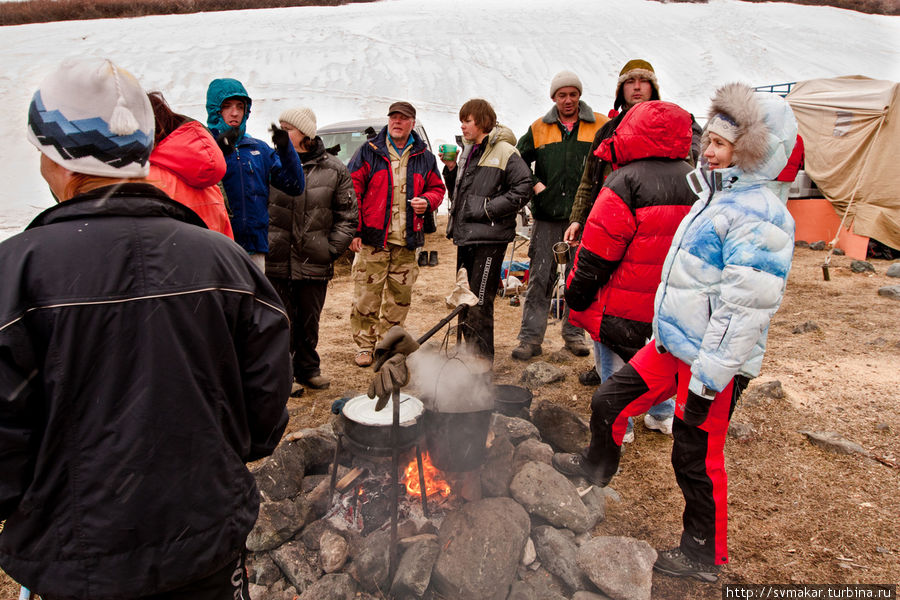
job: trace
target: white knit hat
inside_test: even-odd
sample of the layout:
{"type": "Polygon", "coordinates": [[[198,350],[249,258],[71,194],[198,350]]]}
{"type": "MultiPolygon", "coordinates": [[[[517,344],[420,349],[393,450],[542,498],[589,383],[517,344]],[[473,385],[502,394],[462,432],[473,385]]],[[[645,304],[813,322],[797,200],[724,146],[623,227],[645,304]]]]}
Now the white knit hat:
{"type": "Polygon", "coordinates": [[[581,80],[579,78],[576,74],[570,71],[565,70],[556,74],[551,81],[550,90],[550,94],[551,100],[558,89],[565,87],[574,87],[578,89],[579,93],[583,93],[581,80]]]}
{"type": "Polygon", "coordinates": [[[279,117],[279,120],[288,123],[310,138],[315,138],[317,130],[317,122],[315,114],[310,108],[303,107],[284,110],[279,117]]]}
{"type": "Polygon", "coordinates": [[[45,79],[34,95],[29,108],[27,138],[44,154],[56,163],[73,172],[104,177],[127,178],[146,177],[149,173],[149,156],[152,150],[154,137],[154,115],[146,94],[133,75],[104,58],[73,58],[65,61],[45,79]]]}
{"type": "Polygon", "coordinates": [[[707,128],[708,132],[717,134],[732,144],[737,140],[739,133],[739,125],[728,115],[724,113],[717,113],[708,121],[707,128]]]}

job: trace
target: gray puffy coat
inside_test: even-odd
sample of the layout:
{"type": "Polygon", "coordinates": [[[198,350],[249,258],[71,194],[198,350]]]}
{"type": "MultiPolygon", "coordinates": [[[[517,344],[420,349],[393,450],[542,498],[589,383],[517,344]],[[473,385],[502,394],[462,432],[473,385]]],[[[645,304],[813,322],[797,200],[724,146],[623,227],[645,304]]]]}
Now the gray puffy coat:
{"type": "Polygon", "coordinates": [[[273,278],[327,280],[333,276],[333,261],[347,249],[357,229],[358,207],[351,177],[341,161],[325,151],[321,139],[316,137],[311,152],[300,154],[306,176],[306,190],[298,196],[291,196],[274,187],[270,188],[269,207],[270,218],[268,235],[269,252],[266,258],[266,274],[273,278]]]}

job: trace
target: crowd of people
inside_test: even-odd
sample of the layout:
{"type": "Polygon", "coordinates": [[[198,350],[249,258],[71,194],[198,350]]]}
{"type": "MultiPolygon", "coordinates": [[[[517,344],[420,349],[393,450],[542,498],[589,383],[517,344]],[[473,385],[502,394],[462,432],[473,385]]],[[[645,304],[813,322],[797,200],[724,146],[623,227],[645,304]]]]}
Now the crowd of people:
{"type": "Polygon", "coordinates": [[[727,497],[723,449],[730,414],[747,381],[759,373],[770,319],[781,303],[793,250],[793,222],[783,202],[788,158],[797,155],[797,124],[784,99],[735,83],[716,90],[704,129],[679,105],[662,100],[655,70],[645,59],[629,60],[618,75],[614,107],[606,117],[582,101],[582,80],[572,71],[558,72],[549,83],[550,109],[517,139],[485,99],[471,98],[458,109],[463,150],[436,156],[415,130],[416,108],[406,100],[389,104],[387,125],[361,146],[346,167],[318,137],[316,115],[309,107],[288,108],[271,127],[271,145],[245,133],[253,101],[240,80],[214,79],[206,92],[207,125],[174,112],[159,92],[146,93],[134,76],[107,59],[79,58],[65,61],[36,91],[28,111],[27,138],[41,152],[41,172],[58,203],[38,216],[24,232],[0,244],[0,439],[0,568],[48,600],[64,598],[248,599],[244,544],[258,513],[258,491],[246,463],[272,454],[287,425],[287,397],[330,386],[317,353],[319,322],[336,259],[351,250],[354,296],[350,318],[357,367],[382,366],[384,338],[399,335],[409,312],[425,237],[446,194],[450,197],[446,234],[457,247],[456,263],[479,301],[464,312],[460,325],[467,349],[490,367],[495,358],[493,306],[508,245],[516,236],[517,214],[530,207],[529,278],[514,360],[526,361],[541,354],[558,277],[554,245],[567,247],[562,343],[574,356],[594,356],[581,382],[597,387],[591,402],[591,443],[582,453],[553,455],[555,469],[605,487],[618,470],[622,444],[633,439],[632,418],[643,414],[647,427],[673,436],[672,464],[686,503],[680,544],[659,554],[656,571],[713,582],[726,561],[727,497]]]}

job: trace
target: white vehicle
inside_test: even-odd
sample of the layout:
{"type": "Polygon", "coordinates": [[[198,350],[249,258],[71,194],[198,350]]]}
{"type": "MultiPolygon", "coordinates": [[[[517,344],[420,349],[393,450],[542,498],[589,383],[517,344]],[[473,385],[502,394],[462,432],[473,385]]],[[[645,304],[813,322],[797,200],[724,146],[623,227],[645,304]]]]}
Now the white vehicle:
{"type": "MultiPolygon", "coordinates": [[[[341,149],[336,155],[344,164],[348,164],[358,149],[370,138],[378,134],[388,123],[387,116],[382,118],[364,119],[334,123],[318,128],[317,135],[321,137],[326,148],[331,148],[339,144],[341,149]]],[[[423,125],[417,120],[414,131],[424,141],[429,150],[433,151],[429,138],[423,125]]]]}

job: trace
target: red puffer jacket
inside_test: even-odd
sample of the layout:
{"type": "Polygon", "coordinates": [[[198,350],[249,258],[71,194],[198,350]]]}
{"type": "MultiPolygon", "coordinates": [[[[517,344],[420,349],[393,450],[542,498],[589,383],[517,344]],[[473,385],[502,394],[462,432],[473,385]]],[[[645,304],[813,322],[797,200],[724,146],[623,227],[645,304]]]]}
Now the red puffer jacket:
{"type": "Polygon", "coordinates": [[[162,190],[170,197],[195,211],[210,229],[234,239],[232,228],[225,206],[222,192],[217,185],[226,172],[225,160],[213,137],[203,125],[195,121],[189,121],[164,138],[154,149],[150,156],[150,170],[149,181],[162,190]]]}
{"type": "MultiPolygon", "coordinates": [[[[359,205],[359,223],[357,234],[364,244],[378,248],[386,247],[390,226],[394,182],[390,156],[387,147],[387,125],[377,136],[361,146],[348,165],[359,205]]],[[[436,211],[443,200],[446,190],[434,156],[417,134],[413,131],[414,140],[407,163],[406,197],[408,201],[415,197],[425,198],[428,202],[427,212],[436,211]]],[[[405,241],[408,249],[424,246],[424,215],[416,215],[407,201],[405,241]]]]}
{"type": "Polygon", "coordinates": [[[654,297],[660,278],[663,263],[678,225],[696,199],[685,178],[692,166],[686,161],[691,145],[691,115],[675,104],[659,101],[646,101],[629,110],[612,136],[604,141],[596,151],[598,157],[614,165],[614,170],[606,180],[590,212],[573,268],[567,280],[566,299],[570,307],[570,321],[588,331],[593,339],[601,342],[627,360],[650,338],[654,297]]]}

